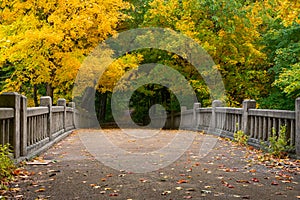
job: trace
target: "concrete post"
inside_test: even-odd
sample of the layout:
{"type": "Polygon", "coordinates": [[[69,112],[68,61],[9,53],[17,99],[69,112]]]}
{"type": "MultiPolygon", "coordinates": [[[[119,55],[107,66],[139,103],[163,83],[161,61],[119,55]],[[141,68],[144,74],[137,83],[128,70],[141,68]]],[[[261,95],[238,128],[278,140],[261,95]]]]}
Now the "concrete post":
{"type": "Polygon", "coordinates": [[[299,159],[300,157],[300,97],[298,97],[295,101],[295,130],[296,128],[295,133],[295,140],[296,154],[299,159]]]}
{"type": "Polygon", "coordinates": [[[220,107],[222,106],[222,102],[219,100],[214,100],[212,103],[212,114],[211,119],[210,126],[208,130],[208,131],[212,133],[216,133],[216,122],[217,124],[216,117],[216,107],[220,107]]]}
{"type": "Polygon", "coordinates": [[[67,106],[72,108],[72,117],[73,115],[72,120],[72,124],[74,129],[78,128],[76,127],[75,118],[76,113],[75,112],[76,107],[75,106],[75,102],[70,102],[67,104],[69,105],[67,106]]]}
{"type": "Polygon", "coordinates": [[[14,116],[13,125],[9,130],[9,142],[11,146],[12,144],[14,156],[15,158],[19,158],[20,156],[20,122],[21,124],[20,117],[20,103],[21,95],[17,94],[19,93],[12,92],[8,92],[10,93],[4,93],[1,95],[0,102],[0,107],[13,108],[14,110],[14,116]]]}
{"type": "Polygon", "coordinates": [[[26,156],[27,154],[27,99],[26,97],[22,95],[20,99],[20,138],[21,142],[20,151],[20,155],[22,156],[26,156]]]}
{"type": "Polygon", "coordinates": [[[174,114],[175,114],[174,110],[171,110],[171,114],[170,112],[171,116],[170,129],[174,129],[174,114]]]}
{"type": "Polygon", "coordinates": [[[197,113],[197,109],[201,108],[201,103],[194,103],[193,108],[193,127],[196,131],[198,127],[197,128],[198,124],[197,125],[198,122],[197,113]]]}
{"type": "MultiPolygon", "coordinates": [[[[189,123],[187,119],[186,118],[187,116],[182,113],[186,111],[187,111],[187,106],[181,106],[181,110],[180,117],[179,127],[187,127],[189,126],[188,122],[189,123]]],[[[174,126],[173,128],[175,128],[174,126]]]]}
{"type": "Polygon", "coordinates": [[[63,106],[64,107],[63,120],[63,127],[65,132],[66,130],[66,100],[62,98],[60,98],[59,100],[58,98],[57,105],[59,106],[63,106]]]}
{"type": "Polygon", "coordinates": [[[48,107],[48,111],[47,128],[47,134],[49,138],[50,142],[53,139],[52,134],[52,100],[50,96],[44,96],[40,97],[40,106],[43,107],[48,107]]]}
{"type": "Polygon", "coordinates": [[[248,135],[250,134],[250,121],[248,115],[249,108],[250,109],[255,109],[256,107],[256,101],[254,100],[244,100],[242,106],[243,104],[243,110],[242,123],[241,127],[243,132],[248,135]]]}

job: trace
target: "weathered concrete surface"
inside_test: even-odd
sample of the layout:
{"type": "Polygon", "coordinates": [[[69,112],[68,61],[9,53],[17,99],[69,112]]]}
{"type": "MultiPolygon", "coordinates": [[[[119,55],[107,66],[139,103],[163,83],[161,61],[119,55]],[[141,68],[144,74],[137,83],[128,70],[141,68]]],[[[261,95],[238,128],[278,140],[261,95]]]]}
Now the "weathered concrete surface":
{"type": "MultiPolygon", "coordinates": [[[[267,166],[256,164],[251,164],[250,159],[256,154],[250,154],[249,158],[244,157],[250,151],[243,147],[237,147],[231,142],[219,138],[216,145],[204,158],[199,153],[199,146],[206,137],[212,137],[197,133],[191,146],[177,161],[167,166],[155,171],[144,173],[135,173],[118,169],[113,169],[104,165],[87,151],[82,139],[82,133],[91,133],[91,137],[97,130],[81,130],[72,134],[40,156],[44,158],[58,161],[47,165],[27,165],[25,169],[36,174],[15,182],[22,189],[16,195],[23,195],[23,199],[54,199],[58,200],[77,199],[154,199],[237,199],[296,199],[300,192],[300,177],[299,172],[300,162],[296,166],[288,165],[288,161],[277,164],[277,169],[273,165],[267,166]]],[[[104,133],[114,144],[129,152],[152,152],[161,148],[174,138],[176,131],[164,131],[153,137],[145,138],[134,138],[122,133],[117,129],[109,129],[104,133]]],[[[137,130],[142,137],[145,130],[137,130]]],[[[110,152],[114,160],[114,152],[110,152]]],[[[202,148],[202,154],[207,149],[202,148]]],[[[149,163],[154,165],[159,163],[149,163]]],[[[210,150],[209,146],[205,147],[210,150]]],[[[177,148],[181,148],[179,144],[177,148]]]]}

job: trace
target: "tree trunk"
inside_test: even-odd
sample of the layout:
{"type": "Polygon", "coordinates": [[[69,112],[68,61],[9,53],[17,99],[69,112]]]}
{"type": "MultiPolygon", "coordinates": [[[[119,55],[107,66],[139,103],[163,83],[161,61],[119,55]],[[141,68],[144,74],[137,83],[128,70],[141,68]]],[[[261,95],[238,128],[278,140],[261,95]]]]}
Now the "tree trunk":
{"type": "Polygon", "coordinates": [[[50,96],[52,99],[53,101],[53,90],[52,86],[48,83],[46,83],[46,96],[50,96]]]}
{"type": "Polygon", "coordinates": [[[105,120],[106,113],[107,97],[107,92],[103,93],[100,94],[99,103],[98,119],[100,122],[104,122],[105,120]]]}
{"type": "Polygon", "coordinates": [[[38,107],[38,103],[37,92],[37,85],[34,85],[33,91],[33,95],[35,107],[38,107]]]}

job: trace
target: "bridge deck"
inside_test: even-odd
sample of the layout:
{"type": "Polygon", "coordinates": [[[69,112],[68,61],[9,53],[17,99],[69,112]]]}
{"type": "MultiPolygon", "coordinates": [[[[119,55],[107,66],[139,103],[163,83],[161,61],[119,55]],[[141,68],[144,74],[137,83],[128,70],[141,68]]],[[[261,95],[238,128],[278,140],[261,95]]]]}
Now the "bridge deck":
{"type": "Polygon", "coordinates": [[[300,192],[299,188],[300,178],[299,170],[300,164],[289,160],[281,161],[276,169],[273,165],[267,166],[250,162],[256,154],[251,150],[237,146],[232,142],[212,136],[186,131],[173,131],[133,130],[126,130],[125,133],[118,129],[108,129],[106,130],[78,130],[54,146],[42,155],[41,159],[58,161],[47,165],[27,165],[25,169],[36,174],[24,178],[16,182],[22,190],[15,195],[23,195],[24,199],[95,199],[186,199],[190,198],[199,199],[205,196],[209,199],[232,199],[236,197],[247,199],[296,199],[300,192]]]}

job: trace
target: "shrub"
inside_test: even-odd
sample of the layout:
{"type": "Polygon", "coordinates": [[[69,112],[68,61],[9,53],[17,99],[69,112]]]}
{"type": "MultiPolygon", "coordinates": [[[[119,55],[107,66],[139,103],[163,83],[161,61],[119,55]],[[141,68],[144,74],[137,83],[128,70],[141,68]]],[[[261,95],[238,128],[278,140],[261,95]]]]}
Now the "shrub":
{"type": "MultiPolygon", "coordinates": [[[[235,132],[234,135],[234,141],[241,145],[245,145],[246,147],[247,143],[247,142],[249,138],[249,136],[245,134],[242,130],[239,130],[235,132]]],[[[236,126],[238,129],[238,124],[236,126]]]]}
{"type": "Polygon", "coordinates": [[[290,151],[294,149],[294,147],[290,145],[289,144],[289,139],[287,139],[286,134],[286,125],[282,126],[281,125],[278,135],[276,130],[273,126],[271,137],[270,135],[269,140],[268,144],[267,144],[263,142],[262,145],[267,152],[272,155],[279,158],[284,157],[290,151]]]}
{"type": "Polygon", "coordinates": [[[4,187],[3,183],[4,183],[13,179],[13,173],[15,169],[16,168],[12,159],[11,156],[12,151],[10,149],[8,144],[4,145],[0,145],[0,189],[4,187]]]}

